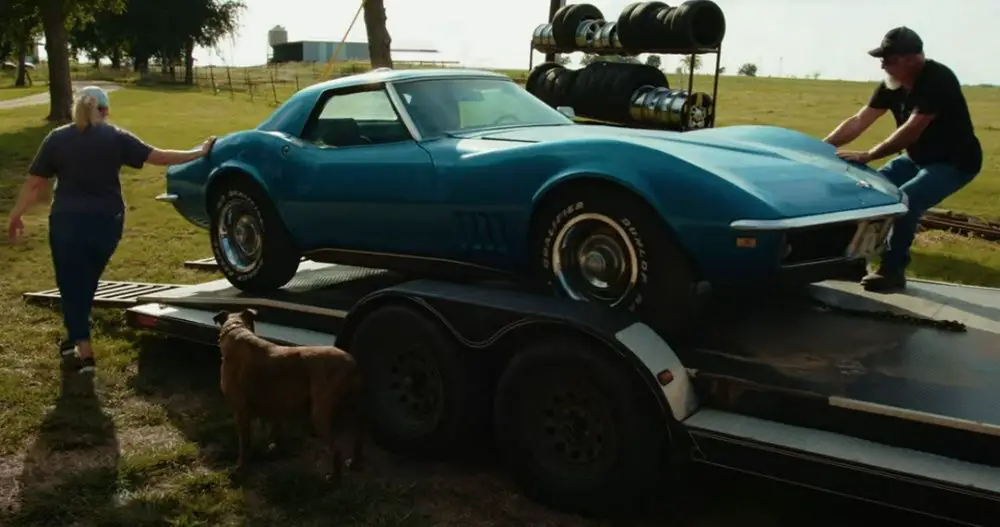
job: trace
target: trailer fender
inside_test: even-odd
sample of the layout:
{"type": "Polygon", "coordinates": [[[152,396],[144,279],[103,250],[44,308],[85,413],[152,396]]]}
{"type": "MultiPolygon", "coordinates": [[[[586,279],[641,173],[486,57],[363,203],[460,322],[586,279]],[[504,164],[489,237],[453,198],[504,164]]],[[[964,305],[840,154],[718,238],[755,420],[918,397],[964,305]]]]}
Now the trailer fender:
{"type": "Polygon", "coordinates": [[[423,310],[438,320],[462,345],[473,350],[490,348],[510,338],[529,338],[533,334],[544,334],[558,327],[574,330],[599,340],[633,367],[639,380],[646,383],[675,422],[683,421],[697,409],[698,401],[686,369],[675,352],[654,330],[627,314],[603,308],[592,304],[529,294],[524,292],[429,280],[415,280],[380,290],[365,296],[351,309],[337,338],[337,345],[349,350],[354,329],[365,316],[384,305],[401,302],[423,310]]]}

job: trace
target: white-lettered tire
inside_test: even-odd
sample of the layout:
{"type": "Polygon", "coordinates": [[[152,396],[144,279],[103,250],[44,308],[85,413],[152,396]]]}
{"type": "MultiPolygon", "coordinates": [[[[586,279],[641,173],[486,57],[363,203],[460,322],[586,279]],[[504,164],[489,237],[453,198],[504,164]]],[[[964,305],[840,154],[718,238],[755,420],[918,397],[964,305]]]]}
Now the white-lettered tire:
{"type": "Polygon", "coordinates": [[[588,339],[571,335],[560,335],[530,345],[513,357],[501,376],[495,393],[494,424],[497,445],[514,480],[533,499],[556,508],[589,515],[616,516],[637,510],[662,475],[669,450],[668,426],[653,397],[627,363],[588,339]]]}
{"type": "Polygon", "coordinates": [[[245,179],[234,179],[224,183],[220,189],[212,194],[210,232],[212,251],[222,273],[235,287],[248,292],[263,293],[282,287],[296,274],[300,260],[300,254],[272,203],[258,185],[245,179]]]}
{"type": "Polygon", "coordinates": [[[585,183],[554,189],[554,195],[544,201],[533,222],[532,266],[538,280],[551,291],[576,300],[597,302],[634,313],[669,341],[683,338],[699,308],[695,270],[670,229],[648,204],[625,190],[601,183],[595,184],[585,183]]]}

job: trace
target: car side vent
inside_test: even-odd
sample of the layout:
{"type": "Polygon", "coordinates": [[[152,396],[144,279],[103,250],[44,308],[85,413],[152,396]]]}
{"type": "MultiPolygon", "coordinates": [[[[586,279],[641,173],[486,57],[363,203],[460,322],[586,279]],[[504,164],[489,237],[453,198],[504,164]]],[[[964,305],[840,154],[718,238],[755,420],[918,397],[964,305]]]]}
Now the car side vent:
{"type": "Polygon", "coordinates": [[[457,212],[456,217],[463,240],[462,250],[481,252],[505,252],[509,249],[505,223],[500,215],[480,212],[457,212]]]}

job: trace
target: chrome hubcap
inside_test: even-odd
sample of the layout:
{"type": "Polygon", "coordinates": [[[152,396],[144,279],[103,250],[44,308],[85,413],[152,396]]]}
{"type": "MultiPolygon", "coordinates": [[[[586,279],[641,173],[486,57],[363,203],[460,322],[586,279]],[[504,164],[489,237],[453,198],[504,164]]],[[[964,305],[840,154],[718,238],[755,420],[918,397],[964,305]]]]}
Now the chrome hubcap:
{"type": "Polygon", "coordinates": [[[600,214],[584,214],[571,219],[559,232],[554,242],[553,261],[553,270],[564,293],[575,300],[586,301],[595,301],[615,306],[622,302],[635,287],[638,277],[638,258],[634,245],[624,230],[608,217],[600,214]]]}
{"type": "Polygon", "coordinates": [[[234,200],[225,204],[220,212],[220,218],[217,235],[220,249],[228,265],[241,272],[251,269],[258,261],[262,252],[263,232],[259,221],[252,206],[244,200],[234,200]]]}

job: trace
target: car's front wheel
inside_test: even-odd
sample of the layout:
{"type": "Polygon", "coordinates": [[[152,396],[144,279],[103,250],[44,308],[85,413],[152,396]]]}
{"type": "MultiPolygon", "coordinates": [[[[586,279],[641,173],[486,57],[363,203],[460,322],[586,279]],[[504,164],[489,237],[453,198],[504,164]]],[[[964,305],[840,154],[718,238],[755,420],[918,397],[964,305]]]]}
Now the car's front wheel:
{"type": "Polygon", "coordinates": [[[668,227],[646,203],[624,191],[601,185],[576,185],[559,191],[537,211],[533,225],[533,267],[539,277],[550,290],[573,300],[595,302],[636,313],[641,319],[668,339],[682,338],[698,307],[695,275],[691,263],[668,227]]]}
{"type": "Polygon", "coordinates": [[[262,293],[282,287],[294,276],[300,261],[300,255],[276,210],[259,186],[243,179],[225,183],[218,192],[214,192],[211,210],[210,238],[213,254],[223,274],[236,287],[244,291],[262,293]]]}

